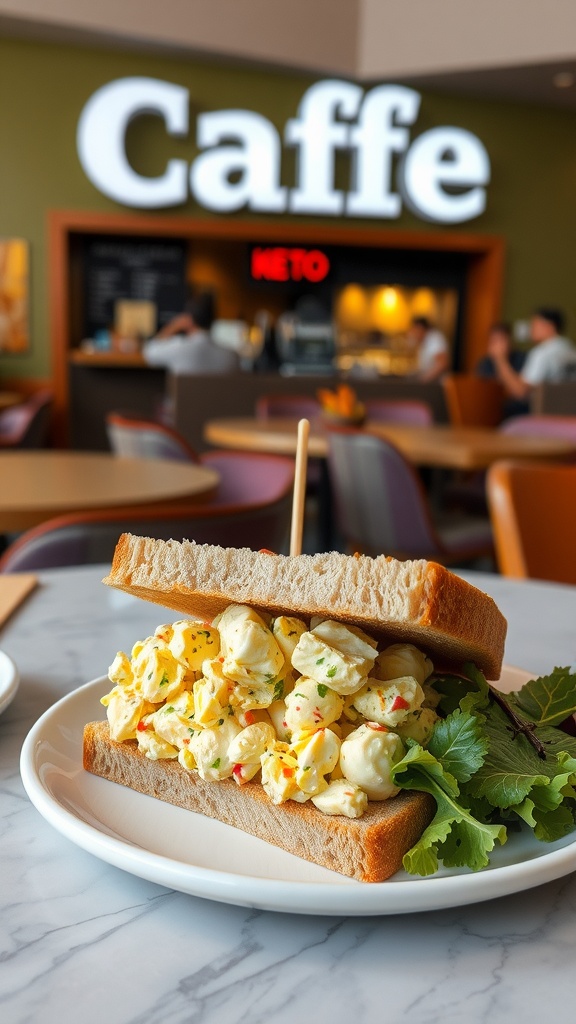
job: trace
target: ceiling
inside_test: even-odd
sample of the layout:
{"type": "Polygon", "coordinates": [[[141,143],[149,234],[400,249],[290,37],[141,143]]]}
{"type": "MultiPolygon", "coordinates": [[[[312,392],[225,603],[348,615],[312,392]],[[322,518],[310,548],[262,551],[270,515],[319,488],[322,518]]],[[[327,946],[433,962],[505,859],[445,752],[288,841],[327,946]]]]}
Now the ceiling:
{"type": "Polygon", "coordinates": [[[284,0],[163,0],[162,5],[153,0],[77,0],[0,0],[0,34],[41,40],[159,52],[197,59],[274,68],[285,72],[340,76],[368,83],[391,81],[406,83],[421,89],[550,105],[561,108],[576,109],[576,0],[483,0],[482,5],[475,0],[292,0],[288,6],[284,0]],[[554,84],[557,74],[573,76],[568,86],[560,89],[554,84]]]}

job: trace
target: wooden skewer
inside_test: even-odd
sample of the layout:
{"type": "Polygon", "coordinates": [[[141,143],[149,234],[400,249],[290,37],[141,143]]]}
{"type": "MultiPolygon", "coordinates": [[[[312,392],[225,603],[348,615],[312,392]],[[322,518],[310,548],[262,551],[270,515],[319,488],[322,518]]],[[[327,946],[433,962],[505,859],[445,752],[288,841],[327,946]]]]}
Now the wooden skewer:
{"type": "Polygon", "coordinates": [[[308,442],[310,425],[308,419],[301,419],[298,424],[298,428],[292,513],[290,543],[290,555],[299,555],[302,551],[303,525],[304,521],[308,451],[308,442]]]}

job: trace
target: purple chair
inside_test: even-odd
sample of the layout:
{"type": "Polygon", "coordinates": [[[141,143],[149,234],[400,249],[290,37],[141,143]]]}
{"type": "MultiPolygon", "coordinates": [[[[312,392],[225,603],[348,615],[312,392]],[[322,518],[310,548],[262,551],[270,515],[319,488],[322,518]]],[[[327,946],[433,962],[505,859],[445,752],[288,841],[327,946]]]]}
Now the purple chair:
{"type": "Polygon", "coordinates": [[[11,407],[0,413],[0,448],[28,448],[33,449],[45,447],[48,430],[53,396],[51,391],[44,389],[39,391],[22,403],[11,407]]]}
{"type": "Polygon", "coordinates": [[[528,414],[515,417],[505,421],[499,429],[505,433],[513,435],[526,435],[558,438],[576,442],[576,416],[550,415],[542,415],[528,414]]]}
{"type": "Polygon", "coordinates": [[[305,418],[312,420],[318,417],[322,411],[319,401],[314,397],[306,395],[267,394],[262,396],[257,400],[255,410],[257,419],[284,418],[305,418]]]}
{"type": "Polygon", "coordinates": [[[119,535],[125,531],[164,539],[190,539],[201,543],[279,551],[285,546],[290,523],[295,462],[286,456],[232,453],[222,453],[223,459],[212,463],[219,472],[225,470],[223,457],[230,457],[229,476],[223,471],[223,485],[215,499],[209,503],[176,506],[166,511],[146,508],[125,513],[116,509],[67,515],[52,519],[24,533],[6,551],[0,560],[0,572],[9,573],[80,564],[110,563],[119,535]]]}
{"type": "Polygon", "coordinates": [[[147,420],[118,412],[111,412],[106,415],[106,429],[111,449],[116,455],[129,458],[154,458],[198,463],[198,455],[183,437],[170,427],[152,420],[147,420]]]}
{"type": "Polygon", "coordinates": [[[406,400],[368,399],[364,401],[368,420],[427,427],[433,423],[433,416],[431,408],[427,403],[417,400],[406,400]]]}
{"type": "Polygon", "coordinates": [[[446,564],[462,564],[493,553],[492,532],[487,519],[461,518],[443,523],[433,521],[428,501],[419,477],[401,453],[389,442],[362,432],[333,430],[329,434],[329,467],[339,529],[349,546],[372,555],[385,553],[401,559],[414,558],[428,558],[446,564]]]}

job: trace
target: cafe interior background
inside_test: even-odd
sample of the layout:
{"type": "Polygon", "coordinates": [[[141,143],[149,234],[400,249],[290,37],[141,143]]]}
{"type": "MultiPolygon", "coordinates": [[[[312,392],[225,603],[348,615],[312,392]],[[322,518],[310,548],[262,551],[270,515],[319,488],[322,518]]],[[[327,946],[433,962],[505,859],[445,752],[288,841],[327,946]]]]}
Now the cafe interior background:
{"type": "MultiPolygon", "coordinates": [[[[402,342],[412,314],[429,315],[448,336],[454,370],[471,370],[484,351],[488,326],[500,318],[514,322],[518,345],[526,345],[526,321],[535,305],[546,303],[566,310],[569,334],[576,323],[572,252],[576,226],[575,166],[576,63],[566,39],[570,3],[559,3],[552,25],[529,19],[519,39],[515,19],[523,3],[487,4],[480,15],[469,2],[464,9],[414,0],[404,5],[367,0],[339,4],[336,19],[330,2],[280,4],[196,2],[191,17],[187,5],[91,4],[0,0],[0,138],[0,175],[3,300],[17,319],[0,346],[0,379],[24,395],[45,386],[54,392],[52,445],[82,448],[106,448],[103,417],[110,405],[132,406],[144,414],[160,389],[159,372],[139,365],[135,339],[109,329],[131,315],[150,333],[174,312],[189,286],[213,292],[219,321],[245,324],[247,355],[263,336],[262,319],[274,325],[303,298],[319,300],[336,325],[337,364],[342,371],[368,367],[384,374],[410,367],[402,342]],[[359,215],[344,205],[341,213],[294,210],[292,200],[267,209],[253,201],[225,209],[200,200],[193,170],[211,141],[199,139],[202,116],[217,111],[253,112],[277,132],[279,188],[289,195],[301,170],[289,132],[310,90],[329,79],[360,85],[363,101],[381,86],[414,89],[416,114],[404,120],[404,141],[390,157],[388,189],[399,197],[395,215],[359,215]],[[191,179],[178,200],[143,203],[117,198],[91,174],[80,152],[81,122],[87,108],[105,87],[135,79],[152,80],[185,90],[189,101],[184,130],[171,130],[163,116],[142,106],[127,122],[123,142],[128,163],[140,181],[158,181],[177,160],[191,179]],[[401,161],[416,141],[443,126],[455,126],[477,142],[488,159],[478,214],[435,219],[400,194],[401,161]],[[265,260],[279,249],[290,258],[321,258],[329,269],[304,281],[298,264],[267,275],[265,260]]],[[[351,153],[335,146],[333,188],[349,196],[355,175],[351,153]]],[[[242,172],[229,177],[230,190],[241,181],[242,172]]],[[[468,190],[446,186],[448,198],[468,190]]]]}

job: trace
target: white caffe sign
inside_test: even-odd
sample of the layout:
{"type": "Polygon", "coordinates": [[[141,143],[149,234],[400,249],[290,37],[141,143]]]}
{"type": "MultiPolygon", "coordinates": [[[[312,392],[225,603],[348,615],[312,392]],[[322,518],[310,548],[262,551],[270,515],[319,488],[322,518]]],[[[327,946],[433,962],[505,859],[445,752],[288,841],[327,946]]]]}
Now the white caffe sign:
{"type": "Polygon", "coordinates": [[[286,122],[283,137],[268,119],[252,110],[232,109],[201,113],[196,120],[196,144],[199,152],[189,167],[183,159],[170,159],[161,175],[150,178],[137,173],[127,160],[125,145],[126,126],[135,118],[146,113],[162,117],[168,135],[183,137],[189,135],[189,90],[180,85],[145,77],[129,77],[110,82],[93,94],[82,111],[77,130],[78,155],[86,175],[99,191],[120,203],[136,208],[165,208],[185,203],[190,193],[203,208],[225,214],[245,208],[259,212],[395,219],[401,214],[403,203],[422,219],[449,224],[465,222],[482,214],[486,205],[486,187],[490,179],[490,161],[484,145],[474,134],[460,127],[445,126],[428,129],[411,140],[410,130],[418,118],[421,96],[413,89],[396,85],[380,85],[365,91],[360,85],[340,80],[322,80],[312,85],[302,97],[296,116],[286,122]],[[296,149],[296,177],[294,188],[281,184],[282,145],[296,149]],[[342,150],[350,155],[350,180],[347,192],[335,187],[335,153],[342,150]]]}

